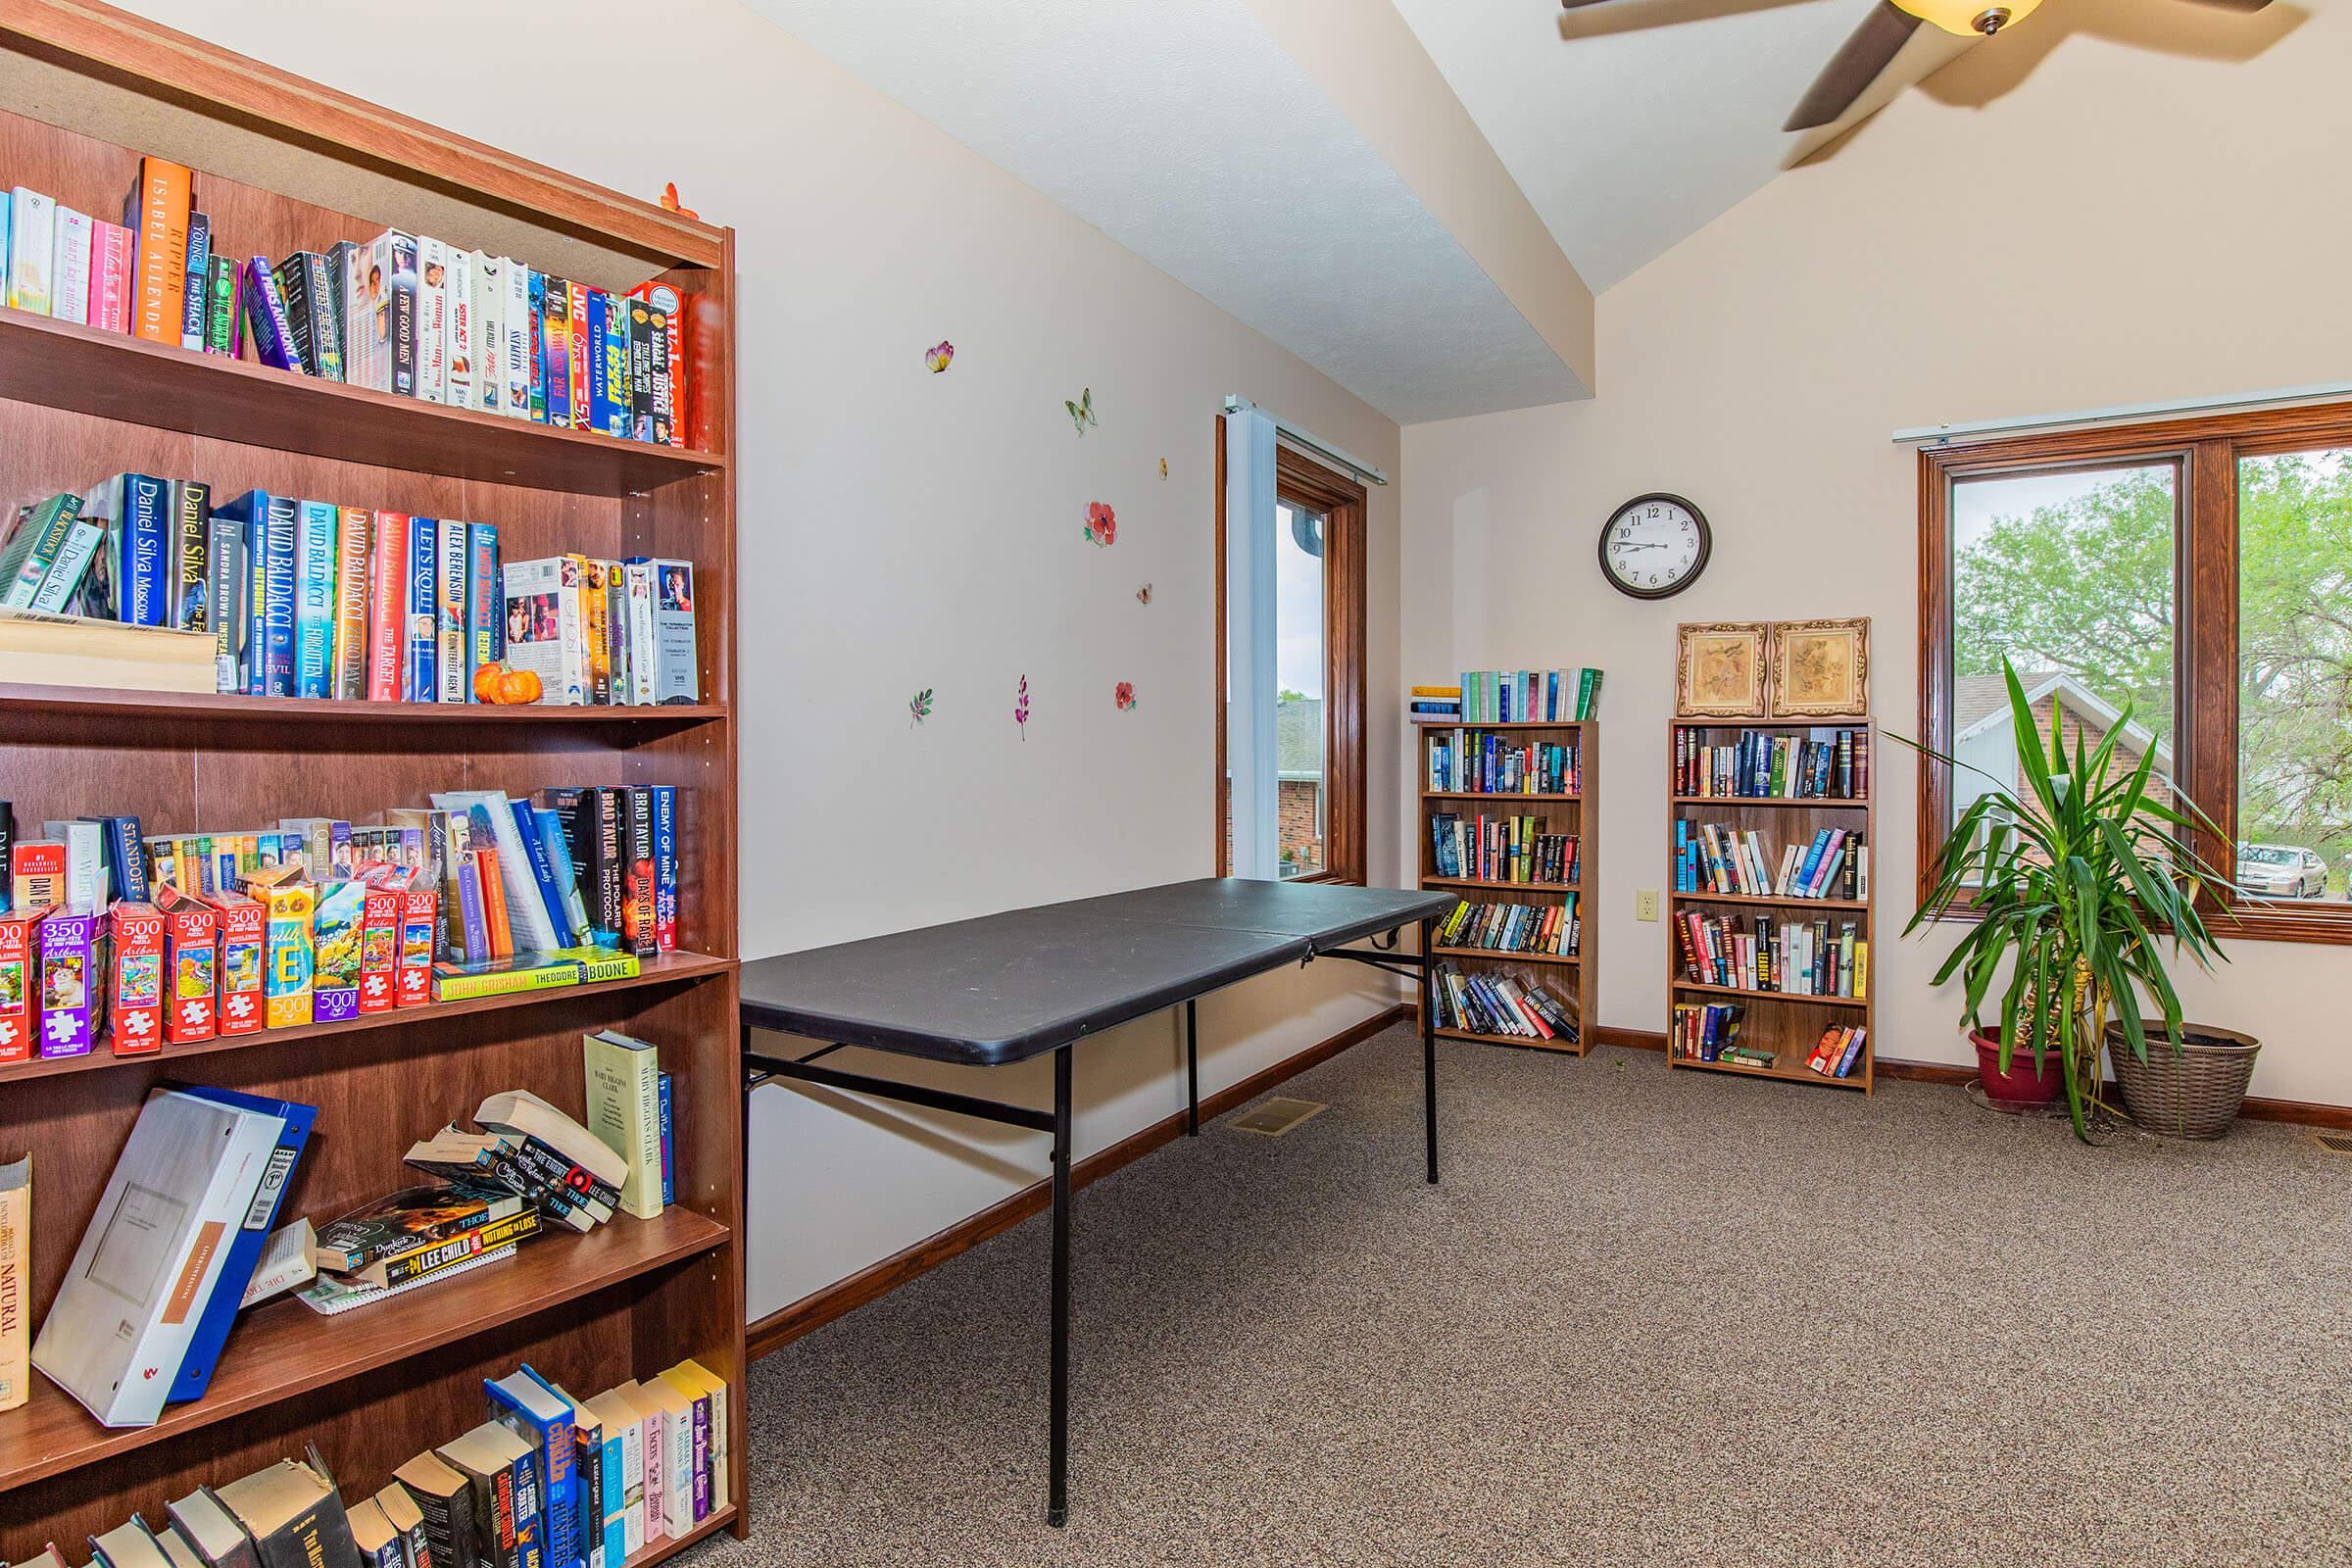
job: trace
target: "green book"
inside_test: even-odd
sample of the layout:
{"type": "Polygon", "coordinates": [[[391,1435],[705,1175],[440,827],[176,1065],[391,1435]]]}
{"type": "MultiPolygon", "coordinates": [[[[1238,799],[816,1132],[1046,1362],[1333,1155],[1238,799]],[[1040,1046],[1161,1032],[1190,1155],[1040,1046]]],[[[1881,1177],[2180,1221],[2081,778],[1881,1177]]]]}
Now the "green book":
{"type": "Polygon", "coordinates": [[[28,609],[45,575],[57,557],[80,513],[81,498],[61,492],[36,505],[17,528],[4,549],[0,549],[0,606],[12,609],[28,609]]]}

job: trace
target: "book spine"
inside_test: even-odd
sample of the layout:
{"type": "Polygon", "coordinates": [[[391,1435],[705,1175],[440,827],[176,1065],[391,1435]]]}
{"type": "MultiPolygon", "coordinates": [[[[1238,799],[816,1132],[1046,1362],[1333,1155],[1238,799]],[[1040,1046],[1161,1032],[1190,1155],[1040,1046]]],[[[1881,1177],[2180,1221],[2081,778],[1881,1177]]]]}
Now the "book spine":
{"type": "Polygon", "coordinates": [[[51,197],[22,186],[14,187],[11,200],[12,221],[10,252],[7,261],[6,304],[12,308],[42,316],[51,314],[50,272],[55,246],[56,205],[51,197]]]}
{"type": "Polygon", "coordinates": [[[439,521],[435,594],[437,641],[437,664],[436,701],[447,704],[464,704],[469,700],[468,669],[468,602],[469,525],[459,519],[443,519],[439,521]]]}
{"type": "Polygon", "coordinates": [[[473,679],[482,666],[500,662],[504,653],[504,622],[499,530],[495,524],[475,523],[468,525],[468,564],[466,586],[464,702],[473,700],[473,679]]]}
{"type": "Polygon", "coordinates": [[[368,596],[371,577],[369,556],[371,516],[366,508],[344,507],[336,509],[334,576],[335,602],[331,696],[342,701],[368,698],[370,646],[368,596]]]}
{"type": "Polygon", "coordinates": [[[120,224],[93,219],[91,270],[92,275],[89,325],[128,334],[132,312],[134,244],[130,230],[120,224]]]}
{"type": "Polygon", "coordinates": [[[386,281],[387,328],[384,344],[390,371],[389,390],[400,396],[417,396],[418,358],[417,353],[418,312],[418,243],[415,237],[395,229],[387,234],[384,242],[390,261],[386,281]]]}
{"type": "Polygon", "coordinates": [[[301,372],[299,354],[291,338],[291,324],[282,296],[266,258],[257,256],[247,261],[244,280],[245,318],[256,360],[273,368],[301,372]]]}
{"type": "Polygon", "coordinates": [[[262,695],[283,697],[294,693],[297,629],[297,503],[291,498],[270,494],[257,499],[254,511],[261,527],[260,579],[261,633],[256,644],[262,695]]]}
{"type": "Polygon", "coordinates": [[[567,284],[565,349],[567,357],[566,380],[569,396],[569,428],[587,430],[591,425],[589,368],[591,337],[587,286],[575,281],[567,284]]]}
{"type": "Polygon", "coordinates": [[[184,630],[202,632],[211,631],[211,608],[209,604],[211,517],[209,485],[201,481],[174,481],[171,485],[171,514],[173,518],[172,587],[172,601],[169,613],[170,624],[184,630]]]}
{"type": "Polygon", "coordinates": [[[672,326],[670,314],[654,308],[650,313],[649,368],[651,376],[652,441],[659,444],[677,445],[672,377],[671,346],[672,326]]]}
{"type": "Polygon", "coordinates": [[[528,416],[535,422],[547,422],[549,412],[545,351],[545,317],[548,299],[548,277],[535,270],[528,271],[526,358],[528,416]]]}
{"type": "Polygon", "coordinates": [[[658,1077],[658,1098],[661,1133],[661,1166],[662,1200],[665,1206],[674,1202],[674,1111],[673,1077],[668,1071],[662,1071],[658,1077]]]}
{"type": "Polygon", "coordinates": [[[657,948],[662,952],[674,951],[677,944],[677,858],[676,787],[655,785],[652,789],[655,894],[654,919],[657,948]]]}
{"type": "Polygon", "coordinates": [[[438,561],[438,525],[435,518],[411,516],[405,579],[401,609],[403,619],[403,672],[400,696],[403,701],[430,703],[437,699],[436,667],[438,645],[436,591],[438,561]]]}
{"type": "Polygon", "coordinates": [[[531,270],[512,258],[503,258],[502,363],[501,414],[525,420],[533,417],[531,394],[536,338],[531,306],[531,270]]]}
{"type": "Polygon", "coordinates": [[[208,261],[204,291],[205,329],[202,347],[209,355],[231,356],[236,352],[239,269],[233,259],[214,254],[208,261]]]}
{"type": "Polygon", "coordinates": [[[156,157],[144,157],[124,221],[136,234],[136,283],[133,332],[154,343],[179,344],[183,318],[181,295],[186,278],[193,172],[186,168],[156,157]]]}
{"type": "Polygon", "coordinates": [[[447,400],[448,305],[448,249],[444,242],[426,235],[416,239],[417,284],[416,295],[415,350],[416,382],[414,395],[423,401],[441,403],[447,400]]]}
{"type": "Polygon", "coordinates": [[[304,358],[311,374],[339,383],[346,380],[337,286],[324,254],[305,251],[290,259],[303,279],[309,351],[304,358]]]}
{"type": "Polygon", "coordinates": [[[542,395],[545,422],[560,429],[572,426],[569,375],[571,354],[568,281],[547,276],[543,281],[540,298],[540,349],[542,395]]]}
{"type": "Polygon", "coordinates": [[[215,511],[209,523],[207,598],[214,638],[217,691],[225,694],[242,690],[241,672],[246,619],[240,592],[246,579],[242,554],[244,534],[242,522],[232,511],[215,511]]]}
{"type": "Polygon", "coordinates": [[[170,622],[172,588],[170,577],[171,541],[177,525],[172,514],[170,481],[146,475],[126,474],[122,483],[119,528],[120,554],[116,563],[118,592],[121,596],[121,617],[126,624],[162,627],[170,622]]]}
{"type": "Polygon", "coordinates": [[[336,559],[339,529],[338,509],[327,502],[306,501],[297,502],[296,546],[296,645],[294,696],[322,700],[332,695],[335,664],[336,601],[336,559]]]}
{"type": "Polygon", "coordinates": [[[654,925],[654,875],[651,787],[631,786],[625,788],[627,845],[624,927],[624,949],[643,958],[659,952],[654,925]]]}
{"type": "Polygon", "coordinates": [[[504,323],[507,263],[477,250],[469,255],[469,278],[471,295],[470,351],[472,359],[471,407],[490,413],[503,413],[504,323]]]}
{"type": "Polygon", "coordinates": [[[627,308],[629,415],[626,434],[633,440],[651,441],[653,426],[652,333],[652,312],[644,300],[632,297],[627,308]]]}
{"type": "Polygon", "coordinates": [[[88,215],[61,206],[56,209],[55,234],[51,267],[52,288],[52,316],[58,319],[89,324],[92,288],[92,220],[88,215]]]}
{"type": "MultiPolygon", "coordinates": [[[[29,608],[37,612],[65,613],[92,564],[104,549],[105,529],[97,523],[76,519],[32,597],[29,608]]],[[[5,869],[5,860],[0,858],[0,869],[5,869]]]]}
{"type": "Polygon", "coordinates": [[[406,637],[404,609],[408,593],[410,541],[412,520],[408,514],[379,511],[372,514],[372,541],[369,601],[369,655],[368,698],[372,701],[399,701],[403,695],[403,676],[406,665],[406,637]]]}

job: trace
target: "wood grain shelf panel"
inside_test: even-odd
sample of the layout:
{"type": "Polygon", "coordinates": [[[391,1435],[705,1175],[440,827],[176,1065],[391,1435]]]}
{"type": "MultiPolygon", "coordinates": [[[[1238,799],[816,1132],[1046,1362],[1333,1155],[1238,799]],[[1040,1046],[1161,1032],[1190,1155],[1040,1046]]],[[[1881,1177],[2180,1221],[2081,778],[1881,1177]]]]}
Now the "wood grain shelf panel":
{"type": "Polygon", "coordinates": [[[109,1429],[99,1426],[70,1395],[37,1374],[28,1403],[0,1417],[0,1490],[10,1489],[172,1438],[319,1387],[356,1376],[623,1282],[729,1242],[727,1226],[674,1204],[657,1219],[640,1221],[621,1214],[586,1236],[563,1232],[521,1244],[514,1256],[346,1314],[327,1317],[289,1298],[254,1308],[238,1320],[205,1397],[167,1408],[163,1420],[147,1428],[109,1429]]]}
{"type": "Polygon", "coordinates": [[[582,997],[630,991],[650,986],[689,981],[726,972],[736,967],[736,960],[677,952],[640,960],[640,974],[626,979],[434,1004],[367,1014],[341,1022],[305,1024],[179,1046],[166,1045],[161,1051],[121,1056],[101,1048],[82,1055],[34,1060],[0,1068],[0,1090],[10,1084],[70,1073],[141,1066],[306,1040],[327,1040],[383,1029],[436,1024],[468,1013],[513,1010],[582,997]]]}
{"type": "Polygon", "coordinates": [[[509,726],[682,726],[727,720],[730,709],[714,704],[653,706],[510,706],[347,701],[45,685],[0,681],[0,712],[117,716],[134,719],[188,718],[207,722],[315,725],[509,726]]]}
{"type": "Polygon", "coordinates": [[[1582,798],[1580,794],[1497,792],[1494,791],[1426,791],[1420,792],[1423,800],[1456,800],[1482,802],[1495,801],[1504,802],[1552,804],[1556,803],[1579,804],[1582,798]]]}
{"type": "Polygon", "coordinates": [[[619,497],[645,495],[679,480],[725,470],[724,456],[570,430],[305,376],[223,356],[203,354],[11,309],[0,309],[0,398],[310,457],[577,495],[619,497]]]}
{"type": "Polygon", "coordinates": [[[1871,804],[1869,798],[1799,798],[1676,795],[1669,798],[1672,804],[1739,808],[1751,808],[1809,809],[1868,809],[1871,804]]]}
{"type": "Polygon", "coordinates": [[[1441,947],[1431,949],[1436,956],[1485,960],[1571,966],[1581,965],[1582,956],[1479,948],[1441,947]]]}
{"type": "Polygon", "coordinates": [[[1708,984],[1678,978],[1672,981],[1672,989],[1679,992],[1691,992],[1734,997],[1746,1001],[1863,1009],[1869,1006],[1867,999],[1750,990],[1742,988],[1708,984]]]}
{"type": "Polygon", "coordinates": [[[1581,882],[1517,882],[1426,875],[1420,879],[1424,887],[1461,888],[1497,892],[1529,892],[1561,893],[1582,892],[1581,882]]]}
{"type": "Polygon", "coordinates": [[[1432,1031],[1435,1038],[1546,1051],[1579,1055],[1584,1054],[1580,1043],[1503,1035],[1492,1035],[1463,1030],[1438,1028],[1432,1031]]]}
{"type": "Polygon", "coordinates": [[[1595,720],[1578,720],[1468,722],[1446,719],[1443,720],[1412,720],[1413,728],[1428,730],[1446,730],[1459,729],[1485,731],[1494,730],[1567,730],[1582,729],[1595,720]]]}
{"type": "Polygon", "coordinates": [[[1676,891],[1669,895],[1672,902],[1810,909],[1823,909],[1852,911],[1866,910],[1871,906],[1867,900],[1839,900],[1683,891],[1676,891]]]}
{"type": "Polygon", "coordinates": [[[1780,1057],[1770,1067],[1737,1061],[1716,1060],[1712,1061],[1676,1057],[1669,1054],[1669,1063],[1674,1068],[1690,1068],[1863,1091],[1868,1087],[1860,1075],[1838,1077],[1813,1072],[1800,1059],[1792,1064],[1780,1057]]]}

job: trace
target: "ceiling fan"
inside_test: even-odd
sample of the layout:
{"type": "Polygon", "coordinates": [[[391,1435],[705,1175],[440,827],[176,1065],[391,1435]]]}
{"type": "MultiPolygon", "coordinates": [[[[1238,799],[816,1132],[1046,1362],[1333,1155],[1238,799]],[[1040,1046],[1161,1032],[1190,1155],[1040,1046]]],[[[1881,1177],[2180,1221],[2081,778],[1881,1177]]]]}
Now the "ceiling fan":
{"type": "MultiPolygon", "coordinates": [[[[1886,69],[1924,21],[1959,37],[1991,36],[2031,15],[2043,0],[1880,0],[1811,85],[1783,128],[1794,132],[1829,124],[1838,120],[1886,69]]],[[[2193,0],[2202,4],[2244,13],[2261,11],[2271,0],[2193,0]]],[[[1611,0],[1560,0],[1564,9],[1576,10],[1611,0]]]]}

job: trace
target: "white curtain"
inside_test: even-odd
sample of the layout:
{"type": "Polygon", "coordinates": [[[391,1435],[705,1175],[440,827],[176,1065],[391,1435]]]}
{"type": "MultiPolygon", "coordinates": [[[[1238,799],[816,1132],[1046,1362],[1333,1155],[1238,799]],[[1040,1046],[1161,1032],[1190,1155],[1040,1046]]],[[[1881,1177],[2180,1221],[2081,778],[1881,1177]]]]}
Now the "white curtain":
{"type": "Polygon", "coordinates": [[[1227,491],[1225,499],[1228,682],[1230,690],[1227,743],[1235,877],[1277,878],[1276,683],[1276,425],[1262,412],[1248,408],[1229,414],[1225,420],[1227,491]]]}

